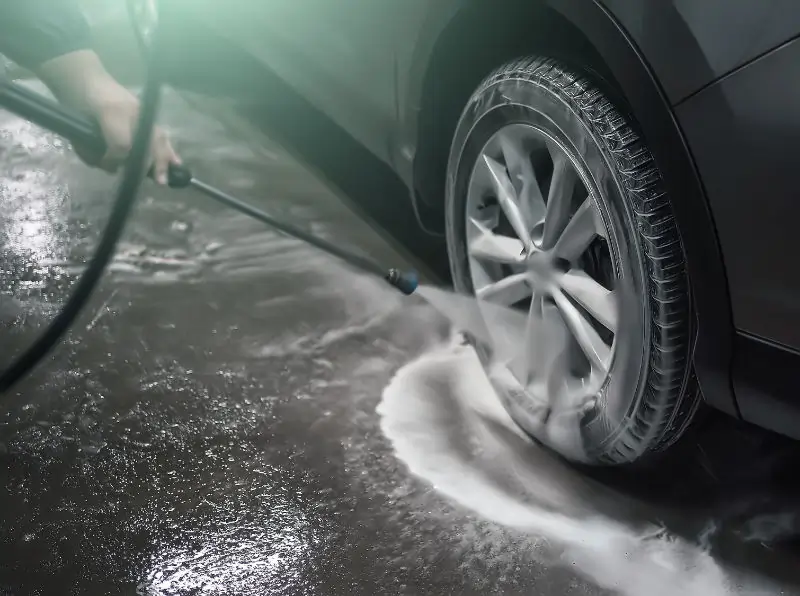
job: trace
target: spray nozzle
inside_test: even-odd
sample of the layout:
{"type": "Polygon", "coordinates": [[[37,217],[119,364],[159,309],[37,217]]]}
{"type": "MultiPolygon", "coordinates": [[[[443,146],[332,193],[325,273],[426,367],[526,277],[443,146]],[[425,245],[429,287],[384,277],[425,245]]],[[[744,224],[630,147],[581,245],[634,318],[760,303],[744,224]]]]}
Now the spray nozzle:
{"type": "Polygon", "coordinates": [[[416,272],[412,271],[403,272],[396,269],[390,269],[385,278],[388,283],[406,295],[410,295],[415,292],[418,286],[418,277],[416,272]]]}

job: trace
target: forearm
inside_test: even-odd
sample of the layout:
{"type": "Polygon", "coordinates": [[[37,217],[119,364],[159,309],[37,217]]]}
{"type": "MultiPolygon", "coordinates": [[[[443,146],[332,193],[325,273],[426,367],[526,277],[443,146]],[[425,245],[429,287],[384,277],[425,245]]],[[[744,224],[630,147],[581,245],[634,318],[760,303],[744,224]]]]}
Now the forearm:
{"type": "Polygon", "coordinates": [[[79,50],[52,59],[45,62],[34,69],[36,74],[51,90],[60,101],[78,110],[94,114],[103,108],[106,103],[123,95],[128,100],[131,94],[121,93],[122,89],[104,67],[99,57],[91,50],[79,50]]]}

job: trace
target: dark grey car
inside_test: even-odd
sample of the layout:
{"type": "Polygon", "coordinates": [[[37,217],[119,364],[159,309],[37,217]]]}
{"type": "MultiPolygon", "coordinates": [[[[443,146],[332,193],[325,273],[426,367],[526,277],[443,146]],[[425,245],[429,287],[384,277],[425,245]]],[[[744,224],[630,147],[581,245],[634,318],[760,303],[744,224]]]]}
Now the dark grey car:
{"type": "MultiPolygon", "coordinates": [[[[591,464],[626,464],[668,447],[684,432],[702,400],[730,414],[792,436],[800,436],[794,371],[800,362],[800,276],[790,248],[798,241],[795,141],[800,138],[800,6],[790,0],[474,0],[172,0],[184,15],[170,37],[194,50],[174,63],[172,84],[207,94],[245,120],[254,118],[277,80],[344,131],[341,153],[367,149],[363,167],[381,174],[384,185],[404,183],[421,228],[445,236],[453,284],[460,290],[525,313],[524,348],[508,355],[479,342],[477,347],[501,399],[520,426],[573,460],[591,464]]],[[[138,29],[146,37],[149,20],[146,1],[131,0],[138,29]]],[[[291,125],[314,135],[300,117],[291,125]]],[[[318,142],[336,144],[338,137],[329,135],[318,142]]]]}

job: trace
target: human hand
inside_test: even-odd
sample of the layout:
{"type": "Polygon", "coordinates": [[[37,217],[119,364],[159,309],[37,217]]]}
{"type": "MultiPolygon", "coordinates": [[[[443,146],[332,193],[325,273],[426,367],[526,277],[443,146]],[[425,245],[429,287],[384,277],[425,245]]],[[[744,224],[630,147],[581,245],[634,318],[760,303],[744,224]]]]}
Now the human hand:
{"type": "MultiPolygon", "coordinates": [[[[130,151],[137,124],[140,106],[138,98],[118,82],[106,71],[97,55],[90,50],[80,50],[55,58],[40,66],[37,73],[62,103],[92,116],[99,125],[106,144],[105,155],[98,155],[83,147],[76,147],[76,152],[84,162],[114,173],[127,157],[130,151]]],[[[165,131],[159,127],[155,127],[152,134],[149,159],[147,163],[147,171],[152,170],[154,180],[160,184],[167,184],[169,164],[180,164],[181,160],[175,152],[165,131]]]]}
{"type": "MultiPolygon", "coordinates": [[[[138,121],[140,102],[131,92],[114,81],[104,83],[106,88],[94,91],[96,95],[92,107],[92,112],[101,129],[106,145],[106,152],[103,156],[91,155],[81,148],[75,148],[77,152],[85,162],[113,173],[123,164],[131,149],[138,121]]],[[[173,148],[166,132],[161,127],[154,127],[152,134],[146,171],[152,170],[153,179],[159,184],[166,185],[168,181],[168,169],[171,164],[179,165],[181,160],[173,148]]]]}

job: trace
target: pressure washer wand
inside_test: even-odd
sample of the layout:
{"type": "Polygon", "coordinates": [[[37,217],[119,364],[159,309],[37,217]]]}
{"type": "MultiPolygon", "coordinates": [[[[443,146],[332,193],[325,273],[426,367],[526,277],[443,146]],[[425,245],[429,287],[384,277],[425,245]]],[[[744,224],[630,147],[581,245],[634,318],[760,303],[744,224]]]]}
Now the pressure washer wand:
{"type": "Polygon", "coordinates": [[[402,272],[396,269],[387,270],[379,264],[289,224],[276,219],[251,205],[193,177],[188,169],[181,167],[172,167],[169,173],[169,187],[174,188],[182,188],[190,186],[216,201],[264,223],[285,234],[307,243],[343,261],[362,272],[384,278],[388,283],[406,295],[412,294],[416,289],[418,284],[417,275],[413,272],[402,272]]]}
{"type": "MultiPolygon", "coordinates": [[[[386,269],[373,261],[318,237],[290,224],[278,220],[261,210],[195,178],[187,167],[174,165],[169,168],[168,179],[169,188],[179,189],[191,186],[214,200],[266,224],[285,234],[307,243],[341,260],[363,272],[381,277],[404,294],[411,295],[416,289],[419,282],[414,271],[404,272],[397,269],[386,269]]],[[[70,111],[48,98],[8,81],[1,81],[0,86],[0,105],[33,123],[52,131],[76,144],[102,155],[106,149],[104,140],[98,126],[88,118],[70,111]]]]}

